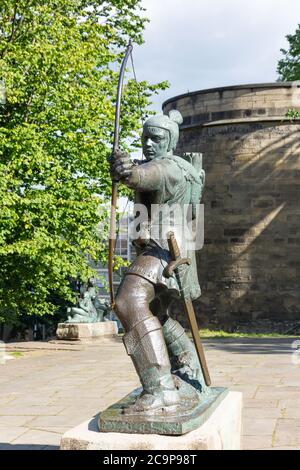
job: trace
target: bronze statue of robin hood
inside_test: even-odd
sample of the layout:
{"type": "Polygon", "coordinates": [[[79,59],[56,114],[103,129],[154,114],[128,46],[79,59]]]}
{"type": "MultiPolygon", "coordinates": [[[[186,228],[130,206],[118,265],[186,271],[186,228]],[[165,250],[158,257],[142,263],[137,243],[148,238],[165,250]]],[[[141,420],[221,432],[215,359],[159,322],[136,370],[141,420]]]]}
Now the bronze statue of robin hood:
{"type": "Polygon", "coordinates": [[[133,161],[128,154],[115,149],[111,161],[112,178],[123,183],[135,191],[135,203],[138,208],[139,214],[144,213],[144,219],[140,219],[137,228],[138,233],[134,240],[137,256],[126,272],[115,299],[115,309],[125,331],[123,340],[128,354],[131,358],[138,374],[143,388],[142,392],[125,412],[131,414],[175,413],[196,406],[208,390],[195,348],[182,326],[169,316],[169,305],[176,295],[190,303],[201,294],[196,268],[195,251],[185,242],[188,225],[186,218],[188,214],[193,222],[195,215],[195,209],[200,200],[204,184],[205,171],[173,153],[177,145],[182,117],[178,111],[172,110],[169,114],[150,117],[143,126],[142,144],[145,160],[133,161]],[[187,263],[178,263],[175,271],[168,269],[174,261],[170,248],[170,227],[181,255],[185,257],[187,263]],[[188,212],[182,209],[189,206],[188,212]],[[140,207],[146,208],[143,212],[140,207]]]}

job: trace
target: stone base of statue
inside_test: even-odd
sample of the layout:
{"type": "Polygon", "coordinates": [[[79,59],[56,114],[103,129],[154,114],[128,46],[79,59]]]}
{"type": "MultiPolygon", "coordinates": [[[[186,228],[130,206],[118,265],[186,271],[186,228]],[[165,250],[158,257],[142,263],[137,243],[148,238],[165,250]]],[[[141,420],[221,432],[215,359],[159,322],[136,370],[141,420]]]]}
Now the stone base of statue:
{"type": "Polygon", "coordinates": [[[218,394],[219,398],[209,414],[208,408],[203,409],[203,416],[197,418],[199,425],[196,429],[187,432],[189,425],[185,424],[185,434],[179,435],[162,435],[158,433],[148,433],[149,426],[147,421],[142,420],[140,424],[140,432],[133,431],[123,432],[99,432],[98,423],[101,419],[101,413],[89,420],[65,433],[62,438],[60,448],[63,450],[239,450],[241,442],[241,430],[242,396],[241,392],[229,392],[225,393],[224,389],[217,389],[220,393],[218,394]]]}
{"type": "Polygon", "coordinates": [[[85,341],[102,338],[107,338],[116,336],[118,333],[118,329],[117,322],[113,321],[103,321],[105,322],[85,323],[59,323],[56,333],[57,339],[61,340],[72,341],[85,341]]]}

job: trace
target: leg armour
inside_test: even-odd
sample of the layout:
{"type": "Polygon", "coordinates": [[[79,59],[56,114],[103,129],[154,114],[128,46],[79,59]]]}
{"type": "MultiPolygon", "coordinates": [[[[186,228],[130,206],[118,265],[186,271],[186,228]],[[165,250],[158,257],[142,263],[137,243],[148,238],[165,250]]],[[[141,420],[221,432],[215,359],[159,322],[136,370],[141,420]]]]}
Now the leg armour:
{"type": "Polygon", "coordinates": [[[183,380],[187,382],[200,392],[204,392],[206,388],[199,361],[194,345],[185,332],[182,326],[176,321],[169,317],[163,326],[163,332],[169,353],[171,364],[171,371],[183,380]]]}
{"type": "Polygon", "coordinates": [[[143,387],[143,394],[137,401],[134,411],[142,411],[148,409],[153,409],[166,406],[173,406],[178,404],[180,400],[171,372],[171,366],[160,323],[158,319],[154,317],[148,317],[147,319],[136,324],[133,329],[124,335],[123,339],[128,355],[130,355],[143,387]]]}

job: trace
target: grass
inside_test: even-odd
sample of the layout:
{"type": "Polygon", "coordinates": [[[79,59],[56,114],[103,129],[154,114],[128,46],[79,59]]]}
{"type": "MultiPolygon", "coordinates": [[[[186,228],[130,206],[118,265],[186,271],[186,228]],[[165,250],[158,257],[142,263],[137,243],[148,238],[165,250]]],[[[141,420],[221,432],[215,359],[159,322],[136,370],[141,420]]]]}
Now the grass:
{"type": "Polygon", "coordinates": [[[216,330],[202,329],[199,331],[201,338],[208,338],[212,339],[217,338],[281,338],[298,337],[299,339],[299,335],[288,335],[276,333],[244,333],[234,332],[232,333],[226,332],[222,330],[216,330]]]}
{"type": "Polygon", "coordinates": [[[16,358],[21,357],[24,355],[22,352],[16,351],[12,351],[14,352],[10,352],[9,354],[14,357],[16,358]]]}
{"type": "MultiPolygon", "coordinates": [[[[221,330],[212,330],[205,328],[199,330],[199,334],[202,339],[211,339],[226,338],[230,339],[239,338],[279,338],[299,338],[300,335],[285,334],[275,333],[250,333],[228,332],[221,330]]],[[[192,337],[190,330],[186,330],[187,336],[192,337]]],[[[123,337],[124,333],[119,332],[118,335],[121,339],[123,337]]]]}

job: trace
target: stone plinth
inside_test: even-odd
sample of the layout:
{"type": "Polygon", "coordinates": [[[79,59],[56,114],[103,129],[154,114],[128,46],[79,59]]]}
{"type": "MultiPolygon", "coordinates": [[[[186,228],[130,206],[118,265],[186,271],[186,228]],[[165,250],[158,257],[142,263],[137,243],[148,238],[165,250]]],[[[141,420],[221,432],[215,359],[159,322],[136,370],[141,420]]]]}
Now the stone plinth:
{"type": "Polygon", "coordinates": [[[190,432],[180,436],[165,436],[154,434],[136,434],[104,432],[98,432],[98,415],[65,433],[62,438],[60,446],[61,450],[240,450],[241,433],[242,394],[239,392],[229,392],[206,422],[196,430],[190,432]]]}
{"type": "Polygon", "coordinates": [[[113,321],[109,321],[105,322],[85,323],[59,323],[56,333],[58,339],[61,340],[84,340],[84,341],[102,337],[111,337],[117,335],[118,331],[117,322],[113,321]]]}

